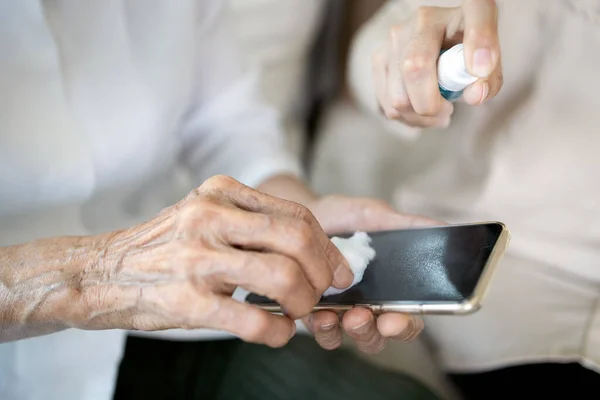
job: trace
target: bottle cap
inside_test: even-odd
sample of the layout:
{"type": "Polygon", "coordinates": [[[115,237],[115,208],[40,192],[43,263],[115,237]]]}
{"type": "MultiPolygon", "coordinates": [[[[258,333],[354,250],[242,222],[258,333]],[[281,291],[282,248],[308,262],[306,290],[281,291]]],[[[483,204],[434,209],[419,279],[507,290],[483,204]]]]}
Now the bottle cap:
{"type": "Polygon", "coordinates": [[[461,91],[478,79],[467,71],[464,54],[464,49],[462,44],[458,44],[442,53],[438,60],[438,84],[443,88],[449,91],[461,91]]]}

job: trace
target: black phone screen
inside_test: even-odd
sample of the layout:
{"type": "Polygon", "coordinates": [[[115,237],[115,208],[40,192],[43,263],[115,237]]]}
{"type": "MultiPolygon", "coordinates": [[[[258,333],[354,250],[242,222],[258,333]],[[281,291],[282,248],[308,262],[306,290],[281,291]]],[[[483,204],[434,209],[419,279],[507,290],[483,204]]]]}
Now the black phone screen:
{"type": "MultiPolygon", "coordinates": [[[[371,245],[376,251],[375,259],[368,266],[361,282],[343,293],[322,298],[320,304],[373,304],[389,302],[457,302],[468,299],[473,292],[504,227],[498,223],[449,226],[415,229],[374,232],[368,234],[372,239],[371,245]]],[[[245,301],[255,304],[273,304],[272,300],[251,293],[245,301]]]]}

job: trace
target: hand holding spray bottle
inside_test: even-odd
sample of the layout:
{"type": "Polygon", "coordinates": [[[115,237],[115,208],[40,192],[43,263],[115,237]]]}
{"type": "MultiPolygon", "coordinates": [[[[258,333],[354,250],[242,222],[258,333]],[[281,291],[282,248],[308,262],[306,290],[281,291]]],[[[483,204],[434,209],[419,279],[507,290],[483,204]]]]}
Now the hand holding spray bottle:
{"type": "Polygon", "coordinates": [[[438,60],[437,72],[438,74],[438,84],[442,97],[451,102],[455,101],[461,97],[464,89],[479,78],[468,73],[465,61],[464,50],[462,44],[458,44],[447,50],[442,52],[438,60]]]}

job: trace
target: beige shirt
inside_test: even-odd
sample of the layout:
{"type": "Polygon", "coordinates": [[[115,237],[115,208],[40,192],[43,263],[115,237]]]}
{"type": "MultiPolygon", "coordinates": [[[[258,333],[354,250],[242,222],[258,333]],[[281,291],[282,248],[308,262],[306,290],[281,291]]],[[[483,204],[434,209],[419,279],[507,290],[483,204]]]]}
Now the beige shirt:
{"type": "MultiPolygon", "coordinates": [[[[472,370],[531,360],[558,360],[577,361],[596,368],[600,367],[600,190],[598,186],[600,171],[600,71],[600,3],[594,0],[500,0],[500,33],[505,82],[499,97],[483,106],[474,108],[458,102],[450,128],[419,131],[377,116],[383,129],[407,139],[404,144],[414,159],[428,160],[426,166],[400,172],[410,176],[397,185],[394,196],[397,205],[404,211],[425,214],[452,222],[498,220],[505,222],[514,234],[508,254],[501,266],[482,311],[467,318],[429,318],[429,331],[435,339],[442,362],[448,369],[472,370]]],[[[456,0],[421,1],[399,0],[390,2],[364,27],[355,40],[351,57],[350,83],[359,102],[375,115],[378,111],[371,80],[370,55],[385,39],[389,28],[405,20],[418,5],[427,4],[447,6],[461,4],[456,0]]]]}

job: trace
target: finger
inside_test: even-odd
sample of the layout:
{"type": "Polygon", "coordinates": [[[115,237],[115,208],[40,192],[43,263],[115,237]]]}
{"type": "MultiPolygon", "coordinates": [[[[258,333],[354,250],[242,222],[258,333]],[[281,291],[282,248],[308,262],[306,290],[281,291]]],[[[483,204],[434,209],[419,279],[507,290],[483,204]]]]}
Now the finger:
{"type": "Polygon", "coordinates": [[[270,313],[250,304],[239,302],[229,298],[219,297],[218,311],[214,313],[211,319],[209,328],[221,330],[232,333],[247,342],[263,344],[273,347],[282,347],[292,338],[296,331],[296,326],[293,320],[285,316],[270,313]]]}
{"type": "Polygon", "coordinates": [[[500,48],[498,34],[498,23],[497,25],[498,14],[495,0],[464,0],[462,4],[462,8],[464,19],[464,36],[463,40],[467,66],[468,71],[474,75],[483,78],[488,77],[497,66],[500,59],[500,48]]]}
{"type": "Polygon", "coordinates": [[[403,59],[405,49],[404,46],[408,39],[409,30],[404,27],[398,27],[391,30],[388,50],[389,58],[389,62],[387,68],[387,99],[392,109],[400,113],[413,112],[413,108],[410,102],[409,96],[404,84],[404,78],[402,74],[402,69],[403,59]]]}
{"type": "Polygon", "coordinates": [[[236,286],[240,286],[249,291],[269,298],[277,302],[291,318],[296,319],[301,318],[309,314],[322,295],[313,287],[296,261],[282,255],[271,253],[261,253],[236,250],[230,250],[227,255],[220,270],[215,272],[219,275],[223,275],[222,279],[227,283],[236,286]]]}
{"type": "Polygon", "coordinates": [[[270,215],[250,213],[234,209],[221,216],[222,220],[219,228],[219,233],[223,241],[228,244],[246,249],[261,251],[266,251],[283,255],[297,262],[299,270],[303,270],[314,291],[314,295],[318,297],[331,285],[334,278],[334,272],[328,262],[327,256],[319,243],[310,225],[301,219],[294,219],[270,215]]]}
{"type": "Polygon", "coordinates": [[[442,110],[438,116],[430,117],[416,114],[410,105],[402,79],[399,67],[390,69],[396,71],[396,78],[388,78],[389,70],[385,56],[379,51],[374,57],[373,68],[374,85],[376,90],[376,94],[381,108],[386,118],[398,120],[411,127],[426,128],[431,127],[446,128],[450,123],[450,117],[453,112],[453,105],[449,102],[443,100],[442,110]],[[397,86],[391,88],[397,81],[397,86]]]}
{"type": "MultiPolygon", "coordinates": [[[[228,199],[233,204],[242,209],[257,213],[290,218],[288,224],[292,231],[301,232],[303,237],[310,236],[316,241],[323,252],[320,257],[328,263],[334,275],[332,285],[338,288],[346,288],[353,280],[353,276],[347,261],[340,252],[331,242],[312,213],[305,207],[297,203],[280,199],[260,192],[227,177],[214,177],[202,185],[204,191],[210,195],[228,199]]],[[[315,268],[321,268],[322,261],[315,268]]],[[[300,263],[305,268],[311,266],[300,263]]]]}
{"type": "Polygon", "coordinates": [[[470,105],[476,106],[484,103],[489,93],[489,85],[486,79],[480,79],[475,82],[466,88],[463,93],[463,98],[466,103],[470,105]]]}
{"type": "Polygon", "coordinates": [[[374,354],[379,352],[385,347],[386,339],[378,332],[376,320],[372,313],[365,308],[355,307],[344,314],[342,321],[343,328],[355,342],[359,350],[369,354],[374,354]]]}
{"type": "Polygon", "coordinates": [[[442,104],[442,109],[436,116],[426,116],[420,115],[413,111],[403,114],[401,120],[408,125],[413,127],[430,128],[447,128],[450,124],[451,120],[451,116],[454,110],[452,103],[449,102],[443,99],[442,104]]]}
{"type": "Polygon", "coordinates": [[[484,103],[497,95],[503,84],[503,78],[501,65],[499,65],[487,79],[480,79],[465,89],[464,94],[464,99],[468,104],[476,106],[484,103]]]}
{"type": "Polygon", "coordinates": [[[377,326],[378,330],[383,337],[403,341],[410,341],[417,337],[424,327],[423,319],[417,316],[413,316],[396,313],[385,313],[377,317],[377,326]]]}
{"type": "Polygon", "coordinates": [[[327,350],[332,350],[341,346],[342,342],[342,332],[338,316],[334,312],[326,311],[318,311],[308,317],[304,321],[309,330],[313,332],[316,341],[321,347],[327,350]]]}
{"type": "Polygon", "coordinates": [[[384,201],[365,198],[367,199],[354,199],[352,212],[353,218],[348,220],[348,224],[356,227],[357,230],[366,231],[372,231],[396,229],[403,229],[417,227],[439,226],[445,223],[423,216],[400,213],[388,203],[384,201]]]}
{"type": "MultiPolygon", "coordinates": [[[[439,90],[437,78],[437,62],[444,38],[445,26],[444,20],[445,16],[443,9],[432,7],[420,7],[418,11],[410,41],[404,44],[404,51],[402,64],[402,74],[404,78],[404,84],[413,109],[417,114],[425,116],[434,116],[440,112],[443,99],[439,90]]],[[[395,46],[402,46],[402,43],[396,43],[395,46]]]]}
{"type": "Polygon", "coordinates": [[[374,226],[363,230],[380,230],[403,229],[436,226],[444,225],[444,223],[433,219],[416,215],[411,215],[399,213],[393,210],[386,212],[382,212],[380,216],[373,215],[378,212],[371,212],[372,218],[369,219],[373,221],[374,226]]]}
{"type": "Polygon", "coordinates": [[[499,92],[503,85],[503,71],[502,64],[500,56],[497,66],[492,73],[488,78],[489,89],[489,93],[485,100],[486,101],[496,96],[499,92]]]}
{"type": "MultiPolygon", "coordinates": [[[[406,29],[394,29],[392,32],[392,44],[389,49],[390,59],[387,82],[388,90],[387,96],[393,110],[403,116],[403,120],[411,126],[422,127],[447,127],[450,122],[450,117],[454,109],[452,103],[442,98],[439,110],[435,116],[420,115],[416,112],[411,104],[407,90],[404,83],[404,78],[402,75],[402,66],[405,49],[404,44],[408,38],[406,29]]],[[[437,99],[437,93],[432,96],[437,99]]],[[[439,92],[439,87],[435,92],[439,92]]]]}
{"type": "Polygon", "coordinates": [[[388,72],[387,57],[385,54],[384,50],[379,50],[373,55],[372,69],[372,73],[376,96],[380,107],[387,119],[397,119],[401,116],[400,112],[391,105],[390,97],[388,93],[388,72]]]}

